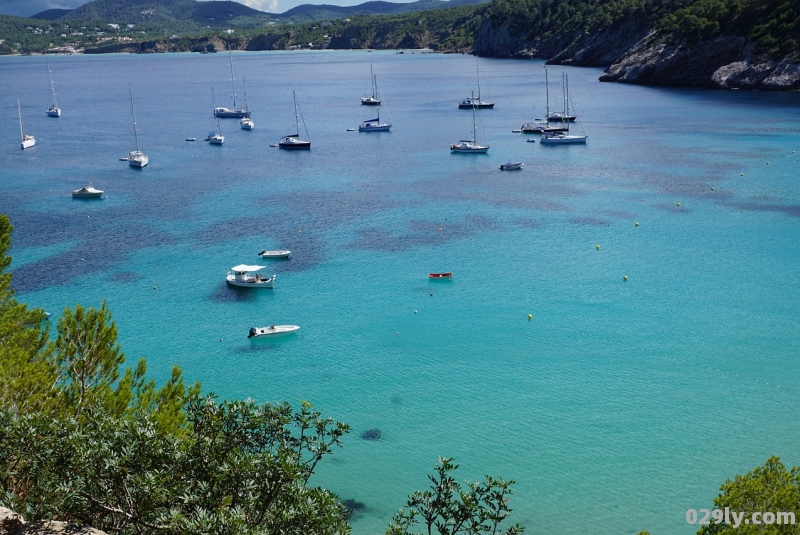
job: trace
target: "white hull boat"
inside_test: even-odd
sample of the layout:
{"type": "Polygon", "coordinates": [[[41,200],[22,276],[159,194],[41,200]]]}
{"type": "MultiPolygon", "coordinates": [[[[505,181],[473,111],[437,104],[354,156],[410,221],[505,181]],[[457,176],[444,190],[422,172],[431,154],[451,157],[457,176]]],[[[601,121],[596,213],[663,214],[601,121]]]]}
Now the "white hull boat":
{"type": "Polygon", "coordinates": [[[476,67],[478,90],[478,94],[477,99],[474,94],[460,102],[458,106],[459,109],[493,109],[495,104],[492,102],[486,102],[481,100],[481,95],[480,82],[478,58],[476,55],[476,67]]]}
{"type": "Polygon", "coordinates": [[[255,126],[253,121],[250,119],[245,117],[241,119],[240,124],[241,128],[245,130],[253,130],[255,126]]]}
{"type": "Polygon", "coordinates": [[[21,107],[20,102],[18,97],[18,110],[20,130],[21,140],[21,149],[26,149],[35,146],[35,137],[32,135],[28,135],[24,134],[21,113],[21,107]]]}
{"type": "Polygon", "coordinates": [[[100,198],[104,192],[103,190],[99,190],[93,187],[91,182],[86,186],[77,190],[72,190],[72,198],[100,198]]]}
{"type": "Polygon", "coordinates": [[[51,71],[49,65],[49,61],[45,55],[46,58],[49,78],[51,89],[51,93],[53,100],[53,104],[46,111],[46,116],[57,118],[61,116],[61,111],[57,104],[56,95],[54,88],[51,71]]]}
{"type": "Polygon", "coordinates": [[[392,125],[388,123],[380,123],[378,118],[375,122],[367,121],[359,125],[358,130],[360,132],[368,132],[389,131],[392,125]]]}
{"type": "Polygon", "coordinates": [[[149,164],[149,159],[144,153],[140,151],[138,143],[138,133],[134,106],[132,98],[132,93],[131,84],[129,84],[129,91],[133,124],[133,128],[135,139],[135,150],[129,153],[127,158],[130,167],[141,169],[149,164]]]}
{"type": "Polygon", "coordinates": [[[586,144],[588,135],[571,135],[567,133],[557,132],[552,133],[546,133],[542,135],[540,143],[544,145],[567,144],[586,144]]]}
{"type": "Polygon", "coordinates": [[[265,250],[257,254],[263,258],[276,259],[291,258],[291,250],[265,250]]]}
{"type": "Polygon", "coordinates": [[[503,164],[500,166],[500,170],[519,170],[523,168],[524,164],[523,162],[510,162],[503,164]]]}
{"type": "Polygon", "coordinates": [[[61,110],[55,106],[52,106],[46,110],[46,115],[50,117],[55,117],[57,118],[61,116],[61,110]]]}
{"type": "Polygon", "coordinates": [[[268,327],[251,327],[249,331],[248,338],[273,337],[287,335],[295,333],[301,328],[296,325],[271,325],[268,327]]]}
{"type": "Polygon", "coordinates": [[[233,286],[249,288],[269,289],[273,289],[275,277],[274,273],[271,277],[263,277],[258,271],[266,268],[266,266],[250,265],[239,265],[231,268],[226,277],[226,282],[233,286]]]}
{"type": "Polygon", "coordinates": [[[451,152],[479,154],[487,153],[490,147],[489,145],[484,146],[477,143],[477,129],[475,111],[477,107],[472,107],[472,115],[473,136],[471,140],[461,140],[458,142],[450,145],[451,152]]]}
{"type": "Polygon", "coordinates": [[[377,106],[381,104],[381,100],[378,98],[375,84],[375,80],[372,68],[372,64],[370,64],[371,75],[372,91],[372,96],[365,96],[361,98],[361,105],[377,106]]]}
{"type": "Polygon", "coordinates": [[[229,46],[229,58],[233,91],[232,97],[233,99],[233,109],[225,107],[214,107],[214,116],[218,118],[250,118],[251,113],[250,113],[249,108],[245,109],[241,109],[237,107],[236,98],[237,98],[235,86],[235,79],[232,61],[232,55],[230,45],[229,46]]]}

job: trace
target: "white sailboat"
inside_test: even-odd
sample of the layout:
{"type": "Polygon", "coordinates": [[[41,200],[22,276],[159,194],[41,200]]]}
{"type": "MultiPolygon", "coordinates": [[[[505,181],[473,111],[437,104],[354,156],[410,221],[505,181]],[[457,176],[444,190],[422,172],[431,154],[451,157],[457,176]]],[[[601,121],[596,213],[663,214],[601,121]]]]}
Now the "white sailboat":
{"type": "Polygon", "coordinates": [[[477,142],[477,138],[476,134],[477,130],[475,111],[478,106],[473,106],[472,111],[473,115],[472,119],[473,135],[471,140],[461,140],[458,142],[450,145],[451,152],[466,153],[486,153],[490,147],[489,145],[479,145],[477,142]]]}
{"type": "Polygon", "coordinates": [[[569,100],[568,79],[565,74],[564,82],[565,100],[565,108],[564,117],[561,123],[567,126],[565,131],[543,131],[540,143],[547,145],[572,144],[586,144],[588,137],[584,131],[582,135],[578,135],[570,134],[569,129],[569,100]]]}
{"type": "MultiPolygon", "coordinates": [[[[376,118],[366,120],[360,124],[358,128],[359,132],[368,132],[389,131],[392,125],[390,117],[388,122],[381,122],[380,117],[381,104],[379,99],[379,103],[376,107],[376,118]]],[[[375,89],[375,94],[378,95],[376,75],[373,75],[373,86],[375,89]]]]}
{"type": "Polygon", "coordinates": [[[375,82],[375,78],[373,73],[372,64],[370,64],[372,90],[372,94],[370,96],[366,96],[361,98],[361,104],[375,106],[380,105],[381,102],[377,95],[377,90],[375,82]]]}
{"type": "Polygon", "coordinates": [[[18,100],[18,110],[20,130],[21,140],[21,149],[26,149],[35,146],[35,139],[33,135],[28,135],[24,134],[22,119],[21,114],[21,107],[19,97],[18,100]]]}
{"type": "MultiPolygon", "coordinates": [[[[302,115],[298,116],[298,109],[296,95],[293,90],[293,94],[295,113],[295,133],[293,134],[287,135],[281,138],[278,144],[279,148],[284,149],[296,150],[299,149],[310,149],[311,145],[310,141],[300,139],[299,134],[299,119],[302,115]]],[[[306,132],[306,137],[309,137],[306,126],[303,119],[304,128],[306,132]]]]}
{"type": "Polygon", "coordinates": [[[478,62],[478,58],[476,55],[476,67],[478,87],[478,95],[477,100],[474,96],[474,93],[469,97],[460,102],[458,106],[459,109],[471,109],[475,108],[482,109],[493,109],[494,103],[481,101],[481,96],[479,71],[478,62]]]}
{"type": "MultiPolygon", "coordinates": [[[[219,116],[217,116],[215,112],[215,130],[210,131],[205,140],[211,144],[218,145],[223,145],[225,138],[221,135],[220,128],[219,116]]],[[[215,111],[216,109],[216,105],[215,94],[212,80],[211,84],[212,94],[212,100],[214,101],[215,111]]]]}
{"type": "Polygon", "coordinates": [[[45,55],[47,65],[48,73],[50,84],[53,103],[46,111],[47,116],[56,118],[61,116],[61,109],[57,106],[56,94],[54,89],[54,85],[51,72],[49,65],[49,61],[45,55]]]}
{"type": "Polygon", "coordinates": [[[133,124],[133,130],[135,138],[135,150],[129,153],[127,158],[130,167],[139,168],[145,167],[149,162],[148,157],[139,149],[138,138],[137,124],[135,116],[135,111],[132,96],[131,84],[129,84],[129,92],[133,124]]]}
{"type": "Polygon", "coordinates": [[[549,100],[549,86],[547,70],[545,67],[546,89],[546,103],[545,126],[538,132],[542,134],[547,133],[563,132],[568,131],[569,126],[565,121],[561,120],[556,122],[549,119],[552,115],[550,111],[549,100]]]}
{"type": "Polygon", "coordinates": [[[245,102],[245,109],[248,115],[248,116],[241,118],[240,123],[241,128],[247,130],[253,130],[255,126],[254,122],[250,119],[249,114],[250,113],[245,81],[244,76],[242,84],[244,92],[245,102]]]}
{"type": "Polygon", "coordinates": [[[229,59],[233,92],[232,96],[233,100],[233,109],[225,107],[215,107],[214,112],[214,116],[221,118],[250,118],[250,111],[248,110],[238,108],[236,100],[237,98],[235,84],[235,79],[233,66],[231,49],[229,43],[229,59]]]}

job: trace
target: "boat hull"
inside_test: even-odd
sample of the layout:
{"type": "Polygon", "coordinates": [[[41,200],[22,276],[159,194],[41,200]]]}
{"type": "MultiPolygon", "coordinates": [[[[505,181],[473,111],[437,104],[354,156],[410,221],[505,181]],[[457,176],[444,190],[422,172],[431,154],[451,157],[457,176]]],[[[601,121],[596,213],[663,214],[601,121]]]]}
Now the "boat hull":
{"type": "Polygon", "coordinates": [[[366,125],[360,125],[358,129],[360,133],[361,132],[371,132],[390,131],[392,124],[368,124],[366,125]]]}
{"type": "Polygon", "coordinates": [[[291,251],[287,250],[276,250],[274,251],[262,251],[257,255],[263,258],[274,259],[285,259],[291,257],[291,251]]]}
{"type": "Polygon", "coordinates": [[[451,146],[451,152],[457,153],[470,154],[483,154],[487,153],[490,147],[486,146],[487,147],[463,147],[451,146]]]}
{"type": "Polygon", "coordinates": [[[142,168],[148,165],[149,161],[150,160],[146,157],[142,158],[130,159],[127,161],[129,162],[129,166],[135,168],[142,168]]]}
{"type": "Polygon", "coordinates": [[[510,163],[503,164],[500,166],[500,170],[520,170],[523,168],[524,164],[521,162],[508,162],[510,163]]]}
{"type": "Polygon", "coordinates": [[[575,144],[586,144],[587,140],[587,136],[573,136],[566,135],[562,136],[543,136],[540,141],[541,144],[546,145],[575,144]]]}
{"type": "Polygon", "coordinates": [[[293,150],[308,150],[312,147],[310,142],[292,143],[284,143],[282,142],[278,144],[280,149],[293,150]]]}
{"type": "Polygon", "coordinates": [[[442,273],[430,273],[429,275],[429,279],[435,279],[433,280],[443,279],[452,280],[453,273],[451,272],[446,272],[442,273]]]}
{"type": "Polygon", "coordinates": [[[214,110],[214,116],[218,118],[250,118],[251,112],[243,110],[214,110]]]}
{"type": "Polygon", "coordinates": [[[361,103],[362,105],[375,106],[380,105],[381,101],[370,97],[366,97],[361,99],[361,103]]]}
{"type": "Polygon", "coordinates": [[[491,103],[482,102],[476,104],[460,103],[458,106],[459,109],[493,109],[495,104],[491,103]]]}
{"type": "Polygon", "coordinates": [[[275,276],[266,279],[262,279],[258,282],[255,282],[255,277],[247,281],[240,281],[236,280],[234,275],[227,275],[226,280],[227,284],[237,287],[259,289],[273,289],[275,276]]]}
{"type": "Polygon", "coordinates": [[[208,139],[209,143],[215,145],[221,145],[223,144],[225,139],[223,135],[218,137],[212,137],[208,139]]]}
{"type": "Polygon", "coordinates": [[[35,140],[25,140],[21,142],[21,149],[27,149],[35,146],[35,140]]]}
{"type": "Polygon", "coordinates": [[[46,115],[50,117],[54,117],[56,118],[61,116],[61,110],[58,108],[51,108],[46,111],[46,115]]]}
{"type": "Polygon", "coordinates": [[[101,198],[103,191],[89,193],[85,193],[73,192],[71,197],[78,199],[92,199],[101,198]]]}
{"type": "Polygon", "coordinates": [[[301,328],[296,325],[274,325],[267,327],[251,327],[248,334],[248,338],[253,339],[269,337],[277,337],[289,335],[296,333],[301,328]]]}

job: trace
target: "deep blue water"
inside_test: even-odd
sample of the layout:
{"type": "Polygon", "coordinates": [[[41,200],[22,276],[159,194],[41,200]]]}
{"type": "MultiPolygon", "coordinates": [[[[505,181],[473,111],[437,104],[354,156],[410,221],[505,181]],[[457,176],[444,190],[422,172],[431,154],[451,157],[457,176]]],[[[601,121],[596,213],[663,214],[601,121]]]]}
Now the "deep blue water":
{"type": "Polygon", "coordinates": [[[488,156],[449,154],[448,143],[471,137],[471,113],[455,107],[475,86],[475,59],[467,56],[352,52],[234,53],[237,77],[244,75],[256,130],[242,131],[235,120],[223,120],[224,147],[208,146],[202,139],[212,126],[212,79],[219,105],[231,94],[227,55],[77,56],[50,59],[63,117],[48,119],[49,85],[42,57],[0,57],[0,210],[13,218],[14,284],[22,301],[52,311],[109,301],[129,362],[146,356],[152,376],[164,380],[173,364],[220,396],[272,401],[309,399],[324,413],[353,425],[344,447],[321,466],[315,481],[366,506],[352,518],[355,535],[380,533],[411,491],[423,488],[438,456],[456,456],[461,481],[488,474],[516,480],[512,519],[535,533],[694,533],[685,520],[685,509],[709,508],[721,482],[778,455],[789,465],[800,465],[800,317],[800,164],[800,94],[655,88],[598,83],[599,69],[550,67],[551,105],[560,99],[560,72],[568,72],[571,92],[589,139],[587,146],[546,147],[510,130],[544,113],[544,73],[541,62],[481,59],[482,97],[498,105],[479,114],[479,140],[492,144],[488,156]],[[289,247],[295,256],[264,271],[278,273],[276,290],[255,293],[230,290],[222,281],[230,265],[258,262],[258,250],[289,247]],[[346,132],[375,111],[358,103],[368,90],[371,61],[394,126],[390,133],[346,132]],[[292,153],[268,147],[293,129],[294,89],[313,144],[310,152],[292,153]],[[303,335],[277,343],[253,343],[245,338],[249,326],[296,322],[303,335]],[[142,149],[152,162],[142,171],[117,159],[134,148],[127,85],[132,84],[142,149]],[[96,203],[71,199],[68,193],[90,180],[109,195],[96,203]],[[19,150],[16,95],[36,148],[19,150]],[[500,172],[498,166],[512,159],[527,163],[521,172],[500,172]],[[453,282],[428,282],[431,271],[454,271],[453,282]],[[363,440],[363,431],[378,428],[381,440],[363,440]]]}

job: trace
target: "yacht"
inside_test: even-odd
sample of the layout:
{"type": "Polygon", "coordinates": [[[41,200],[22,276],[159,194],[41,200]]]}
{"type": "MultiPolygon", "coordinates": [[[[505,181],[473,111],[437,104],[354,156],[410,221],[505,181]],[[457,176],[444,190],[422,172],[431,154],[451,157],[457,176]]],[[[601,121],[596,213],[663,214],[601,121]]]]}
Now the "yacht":
{"type": "Polygon", "coordinates": [[[61,116],[61,109],[57,106],[56,94],[54,88],[51,71],[49,65],[49,61],[45,55],[46,58],[52,98],[53,99],[53,103],[46,111],[47,116],[57,118],[61,116]]]}
{"type": "Polygon", "coordinates": [[[460,102],[458,106],[459,109],[493,109],[495,103],[489,102],[485,102],[481,100],[480,81],[478,63],[478,58],[476,55],[476,67],[478,87],[478,95],[475,99],[474,93],[470,96],[460,102]]]}
{"type": "Polygon", "coordinates": [[[473,106],[473,115],[472,119],[473,131],[473,136],[471,140],[461,140],[458,142],[450,145],[451,152],[464,153],[487,153],[490,146],[488,145],[483,146],[478,144],[476,135],[477,129],[475,113],[477,106],[473,106]]]}
{"type": "Polygon", "coordinates": [[[266,268],[266,266],[250,265],[243,264],[232,267],[226,276],[226,282],[230,285],[240,287],[266,289],[273,289],[276,274],[269,277],[262,276],[258,271],[266,268]]]}
{"type": "Polygon", "coordinates": [[[19,97],[18,100],[18,110],[20,130],[21,140],[21,149],[26,149],[35,146],[36,141],[33,135],[24,134],[21,113],[21,107],[19,97]]]}
{"type": "Polygon", "coordinates": [[[131,84],[129,84],[129,92],[131,105],[131,109],[133,121],[133,130],[135,138],[135,150],[129,153],[127,158],[130,167],[138,168],[142,168],[148,165],[149,161],[148,157],[144,153],[140,151],[138,143],[138,136],[134,105],[132,98],[132,93],[131,84]]]}
{"type": "Polygon", "coordinates": [[[105,191],[94,188],[90,181],[89,184],[82,188],[72,191],[72,198],[100,198],[105,191]]]}
{"type": "Polygon", "coordinates": [[[372,94],[370,96],[366,96],[361,98],[361,105],[379,106],[381,102],[377,95],[377,89],[375,84],[375,80],[372,67],[372,64],[370,64],[372,90],[372,94]]]}
{"type": "MultiPolygon", "coordinates": [[[[358,128],[359,132],[366,132],[389,131],[392,125],[390,118],[388,122],[381,122],[380,115],[381,104],[376,105],[376,119],[369,119],[361,123],[358,128]]],[[[377,95],[377,82],[373,74],[375,92],[377,95]]]]}
{"type": "MultiPolygon", "coordinates": [[[[283,149],[294,150],[310,149],[311,145],[310,141],[300,139],[299,134],[299,119],[297,102],[295,93],[293,90],[293,94],[295,113],[295,134],[290,134],[281,138],[278,144],[279,148],[283,149]]],[[[308,136],[307,128],[306,130],[306,135],[308,136]]],[[[304,128],[306,127],[303,119],[304,128]]]]}
{"type": "Polygon", "coordinates": [[[232,96],[233,100],[233,109],[220,106],[214,108],[214,116],[220,118],[248,118],[251,116],[249,109],[242,109],[238,107],[236,100],[237,98],[235,84],[235,79],[232,60],[232,53],[229,43],[229,59],[233,92],[232,96]]]}

